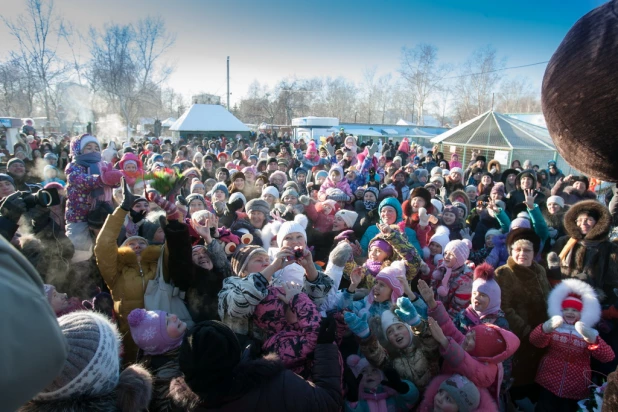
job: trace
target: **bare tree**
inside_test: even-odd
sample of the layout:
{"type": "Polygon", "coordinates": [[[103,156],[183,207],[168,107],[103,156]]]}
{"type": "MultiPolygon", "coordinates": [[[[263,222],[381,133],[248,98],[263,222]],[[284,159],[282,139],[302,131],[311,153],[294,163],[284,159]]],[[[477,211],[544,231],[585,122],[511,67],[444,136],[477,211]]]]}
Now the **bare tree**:
{"type": "Polygon", "coordinates": [[[541,111],[540,104],[540,97],[538,93],[535,93],[528,79],[524,77],[520,77],[512,79],[506,79],[502,82],[498,96],[498,102],[497,107],[500,112],[509,113],[528,113],[541,111]]]}
{"type": "Polygon", "coordinates": [[[451,70],[449,65],[442,64],[438,64],[438,49],[434,46],[430,44],[421,43],[416,45],[413,49],[403,48],[401,54],[401,62],[400,75],[407,81],[410,91],[415,97],[416,109],[418,113],[418,123],[423,126],[423,117],[425,106],[432,95],[437,89],[445,76],[451,70]]]}
{"type": "Polygon", "coordinates": [[[134,29],[134,40],[137,47],[136,56],[136,65],[139,71],[139,79],[142,89],[148,88],[148,84],[159,85],[167,79],[174,69],[168,66],[163,66],[156,74],[155,65],[160,61],[163,54],[175,44],[175,35],[167,32],[163,19],[160,17],[147,17],[138,21],[134,29]]]}
{"type": "Polygon", "coordinates": [[[63,20],[54,11],[54,2],[50,1],[44,4],[42,0],[26,0],[27,11],[26,16],[20,15],[13,21],[3,18],[11,34],[18,42],[20,51],[11,53],[12,59],[19,60],[22,67],[32,71],[36,80],[40,85],[47,119],[51,121],[51,110],[54,103],[52,99],[52,89],[61,79],[66,70],[65,64],[56,52],[61,38],[63,20]]]}

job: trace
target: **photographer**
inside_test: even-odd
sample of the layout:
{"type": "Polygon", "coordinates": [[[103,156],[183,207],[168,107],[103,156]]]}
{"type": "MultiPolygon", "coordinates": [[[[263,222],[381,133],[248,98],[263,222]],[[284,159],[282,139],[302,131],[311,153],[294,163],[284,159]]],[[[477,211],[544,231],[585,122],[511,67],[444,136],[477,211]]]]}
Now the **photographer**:
{"type": "Polygon", "coordinates": [[[568,175],[567,177],[558,179],[551,191],[552,196],[559,196],[563,198],[565,205],[571,205],[584,200],[596,200],[597,197],[595,193],[589,190],[589,181],[587,177],[583,176],[578,176],[568,175]]]}

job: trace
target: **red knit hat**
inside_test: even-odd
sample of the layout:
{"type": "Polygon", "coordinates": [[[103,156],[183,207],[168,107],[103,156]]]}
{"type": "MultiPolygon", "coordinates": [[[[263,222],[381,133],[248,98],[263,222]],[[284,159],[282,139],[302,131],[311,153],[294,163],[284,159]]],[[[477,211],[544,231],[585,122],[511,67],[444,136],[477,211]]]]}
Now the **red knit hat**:
{"type": "Polygon", "coordinates": [[[581,312],[583,308],[583,303],[579,295],[574,294],[570,294],[563,300],[562,305],[561,304],[562,309],[571,308],[581,312]]]}
{"type": "Polygon", "coordinates": [[[495,326],[490,324],[481,324],[483,325],[478,325],[470,329],[470,331],[475,331],[475,347],[470,353],[471,356],[485,358],[492,358],[505,351],[506,351],[507,347],[505,339],[495,326]]]}

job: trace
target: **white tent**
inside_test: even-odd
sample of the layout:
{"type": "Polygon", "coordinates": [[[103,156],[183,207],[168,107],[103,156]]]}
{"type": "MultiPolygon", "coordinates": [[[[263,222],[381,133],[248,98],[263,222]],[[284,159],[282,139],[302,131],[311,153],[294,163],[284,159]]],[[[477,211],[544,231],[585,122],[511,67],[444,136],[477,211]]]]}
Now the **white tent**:
{"type": "Polygon", "coordinates": [[[250,132],[248,127],[222,106],[218,105],[194,104],[170,127],[170,131],[183,133],[218,132],[250,132]]]}

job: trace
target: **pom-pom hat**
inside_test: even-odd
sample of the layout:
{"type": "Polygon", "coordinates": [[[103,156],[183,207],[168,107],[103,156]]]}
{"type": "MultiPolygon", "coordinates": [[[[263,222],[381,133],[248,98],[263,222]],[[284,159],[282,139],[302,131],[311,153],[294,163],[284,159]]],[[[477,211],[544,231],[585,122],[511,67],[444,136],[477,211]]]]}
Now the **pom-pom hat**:
{"type": "Polygon", "coordinates": [[[474,273],[474,279],[472,289],[472,294],[476,291],[483,293],[489,297],[490,301],[488,307],[479,314],[482,316],[498,312],[500,310],[501,302],[501,289],[495,279],[495,275],[493,267],[487,263],[483,263],[475,268],[474,273]]]}
{"type": "Polygon", "coordinates": [[[163,354],[180,346],[184,335],[174,339],[170,337],[167,332],[167,313],[159,310],[153,311],[147,311],[144,309],[135,309],[128,315],[127,319],[132,337],[137,346],[143,350],[146,355],[158,355],[163,354]]]}

